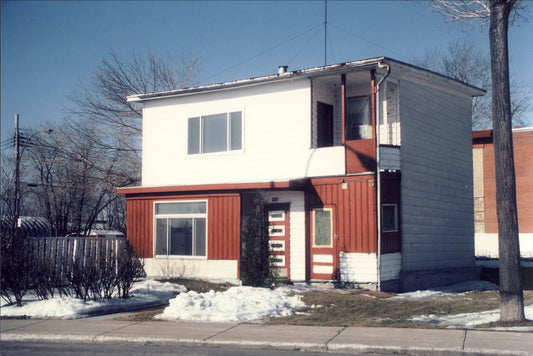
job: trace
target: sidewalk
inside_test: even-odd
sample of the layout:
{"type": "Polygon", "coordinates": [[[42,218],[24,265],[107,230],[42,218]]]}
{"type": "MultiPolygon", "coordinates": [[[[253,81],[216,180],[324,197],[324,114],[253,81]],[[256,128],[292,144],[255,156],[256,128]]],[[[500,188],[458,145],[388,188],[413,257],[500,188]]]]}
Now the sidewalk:
{"type": "Polygon", "coordinates": [[[233,345],[249,347],[268,347],[276,349],[297,349],[311,351],[349,351],[367,352],[454,355],[533,355],[533,333],[457,330],[384,328],[294,326],[280,326],[240,323],[158,322],[136,322],[105,320],[93,318],[71,320],[22,320],[18,319],[0,320],[0,341],[37,341],[154,343],[171,344],[175,343],[205,345],[233,345]]]}

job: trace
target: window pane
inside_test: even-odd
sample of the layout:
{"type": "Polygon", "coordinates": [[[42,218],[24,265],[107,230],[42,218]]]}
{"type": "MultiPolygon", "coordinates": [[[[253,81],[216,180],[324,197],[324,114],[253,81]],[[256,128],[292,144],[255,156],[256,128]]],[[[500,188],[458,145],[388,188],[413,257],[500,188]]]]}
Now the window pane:
{"type": "Polygon", "coordinates": [[[199,143],[200,136],[200,122],[199,117],[188,118],[188,154],[199,154],[200,142],[199,143]]]}
{"type": "Polygon", "coordinates": [[[195,248],[194,255],[199,256],[206,256],[206,218],[195,218],[195,248]]]}
{"type": "Polygon", "coordinates": [[[156,203],[155,213],[160,215],[163,214],[201,214],[206,213],[206,202],[188,202],[186,203],[156,203]]]}
{"type": "Polygon", "coordinates": [[[227,114],[217,114],[215,115],[210,115],[202,117],[202,152],[205,153],[225,151],[228,149],[227,140],[227,114]]]}
{"type": "Polygon", "coordinates": [[[385,232],[394,232],[398,231],[397,216],[397,205],[383,205],[382,208],[382,230],[385,232]]]}
{"type": "Polygon", "coordinates": [[[158,255],[166,255],[167,253],[167,219],[156,219],[156,250],[155,254],[158,255]]]}
{"type": "Polygon", "coordinates": [[[331,246],[332,242],[331,217],[331,210],[316,209],[314,212],[315,221],[314,222],[314,246],[331,246]]]}
{"type": "Polygon", "coordinates": [[[174,219],[169,219],[170,227],[169,235],[170,245],[170,255],[192,255],[192,219],[188,218],[176,218],[174,219]]]}
{"type": "Polygon", "coordinates": [[[242,112],[231,112],[230,115],[230,150],[240,150],[242,147],[242,112]]]}
{"type": "Polygon", "coordinates": [[[368,139],[372,137],[372,130],[371,119],[369,109],[369,102],[368,97],[360,97],[356,98],[351,98],[347,100],[346,130],[346,140],[368,139]]]}

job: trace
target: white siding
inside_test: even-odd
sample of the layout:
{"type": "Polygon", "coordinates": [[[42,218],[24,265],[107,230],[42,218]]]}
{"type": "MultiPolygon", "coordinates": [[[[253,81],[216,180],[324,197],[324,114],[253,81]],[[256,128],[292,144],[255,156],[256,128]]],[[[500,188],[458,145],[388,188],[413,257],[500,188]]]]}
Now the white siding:
{"type": "MultiPolygon", "coordinates": [[[[494,233],[491,234],[487,233],[475,233],[475,253],[477,257],[490,258],[499,258],[498,234],[494,233]]],[[[522,258],[533,258],[533,233],[520,233],[519,238],[520,254],[522,258]]]]}
{"type": "Polygon", "coordinates": [[[338,147],[319,152],[315,149],[311,149],[311,114],[310,82],[307,78],[288,82],[279,82],[263,85],[162,100],[146,102],[143,115],[143,186],[161,186],[275,181],[311,176],[335,175],[344,173],[344,151],[338,147]],[[200,155],[187,155],[187,122],[190,117],[226,112],[243,111],[243,150],[200,155]]]}
{"type": "Polygon", "coordinates": [[[276,197],[276,203],[290,203],[290,279],[294,281],[304,281],[306,278],[306,250],[305,217],[305,203],[304,192],[290,191],[273,191],[269,192],[264,192],[263,195],[267,202],[272,202],[274,197],[276,197]]]}
{"type": "Polygon", "coordinates": [[[377,257],[375,253],[352,253],[340,252],[340,274],[342,282],[355,283],[377,283],[377,257]]]}
{"type": "Polygon", "coordinates": [[[401,145],[400,109],[399,101],[398,88],[397,90],[398,84],[388,81],[380,89],[380,99],[381,103],[380,110],[380,124],[379,128],[380,144],[385,145],[393,145],[397,146],[401,145]]]}
{"type": "Polygon", "coordinates": [[[160,258],[146,258],[144,268],[148,277],[171,278],[193,278],[211,280],[238,281],[238,260],[202,260],[186,259],[170,258],[166,259],[160,258]]]}
{"type": "Polygon", "coordinates": [[[474,243],[471,126],[471,98],[453,94],[406,81],[400,81],[399,87],[402,129],[401,163],[402,167],[402,233],[403,271],[410,271],[430,269],[472,267],[474,263],[474,243]]]}
{"type": "MultiPolygon", "coordinates": [[[[377,255],[374,253],[352,253],[340,252],[340,265],[341,281],[351,283],[377,283],[377,255]]],[[[386,254],[381,256],[381,282],[399,279],[402,258],[400,253],[394,253],[392,254],[386,254]]]]}

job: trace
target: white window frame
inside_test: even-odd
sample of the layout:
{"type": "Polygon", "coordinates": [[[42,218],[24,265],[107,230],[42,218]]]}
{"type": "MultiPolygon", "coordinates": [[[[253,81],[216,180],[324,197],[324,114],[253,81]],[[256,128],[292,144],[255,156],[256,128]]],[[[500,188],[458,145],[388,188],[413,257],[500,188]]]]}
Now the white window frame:
{"type": "Polygon", "coordinates": [[[382,230],[382,232],[388,233],[393,232],[398,232],[399,230],[398,217],[398,204],[382,204],[381,211],[382,220],[381,218],[382,230]],[[383,225],[384,207],[393,207],[394,209],[394,228],[392,229],[386,229],[383,225]]]}
{"type": "Polygon", "coordinates": [[[187,156],[211,155],[215,154],[235,152],[242,152],[244,149],[244,110],[235,110],[231,111],[224,111],[216,113],[206,114],[195,116],[189,116],[187,119],[187,143],[186,148],[187,156]],[[210,152],[203,152],[203,131],[204,130],[203,119],[208,116],[223,115],[224,113],[226,116],[226,148],[225,150],[210,152]],[[241,113],[241,149],[231,149],[231,113],[241,113]],[[198,153],[189,153],[189,126],[190,119],[198,119],[199,130],[198,145],[198,153]]]}
{"type": "MultiPolygon", "coordinates": [[[[208,250],[208,213],[209,209],[207,200],[165,200],[163,201],[154,201],[153,206],[153,258],[181,259],[207,260],[208,250]],[[206,225],[205,228],[205,256],[199,255],[176,255],[168,254],[168,247],[166,255],[156,255],[157,247],[157,218],[167,218],[165,219],[174,218],[205,218],[206,225]],[[205,203],[206,213],[178,214],[156,214],[156,205],[159,204],[184,203],[201,203],[205,203]]],[[[167,235],[167,246],[168,244],[168,233],[167,235]]]]}

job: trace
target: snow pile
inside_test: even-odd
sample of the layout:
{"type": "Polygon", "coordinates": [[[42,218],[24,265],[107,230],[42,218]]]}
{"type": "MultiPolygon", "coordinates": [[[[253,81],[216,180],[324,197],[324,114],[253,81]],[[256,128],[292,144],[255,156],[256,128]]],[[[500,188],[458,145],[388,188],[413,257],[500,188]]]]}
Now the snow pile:
{"type": "Polygon", "coordinates": [[[286,316],[293,314],[295,308],[306,306],[298,295],[290,296],[280,290],[272,290],[264,288],[240,287],[233,287],[223,292],[216,292],[212,291],[200,294],[193,291],[181,294],[169,301],[170,305],[156,319],[167,320],[182,320],[212,322],[238,322],[262,319],[267,317],[286,316]]]}
{"type": "Polygon", "coordinates": [[[172,284],[167,282],[163,283],[151,280],[146,280],[141,282],[135,283],[130,292],[131,297],[127,299],[92,300],[86,301],[72,297],[62,297],[56,296],[53,298],[45,300],[40,300],[35,296],[31,294],[27,294],[23,299],[23,304],[20,308],[14,305],[2,305],[1,310],[2,316],[29,316],[33,318],[45,318],[74,319],[94,315],[106,314],[120,312],[164,304],[170,299],[181,293],[186,292],[186,288],[180,285],[172,284]]]}

